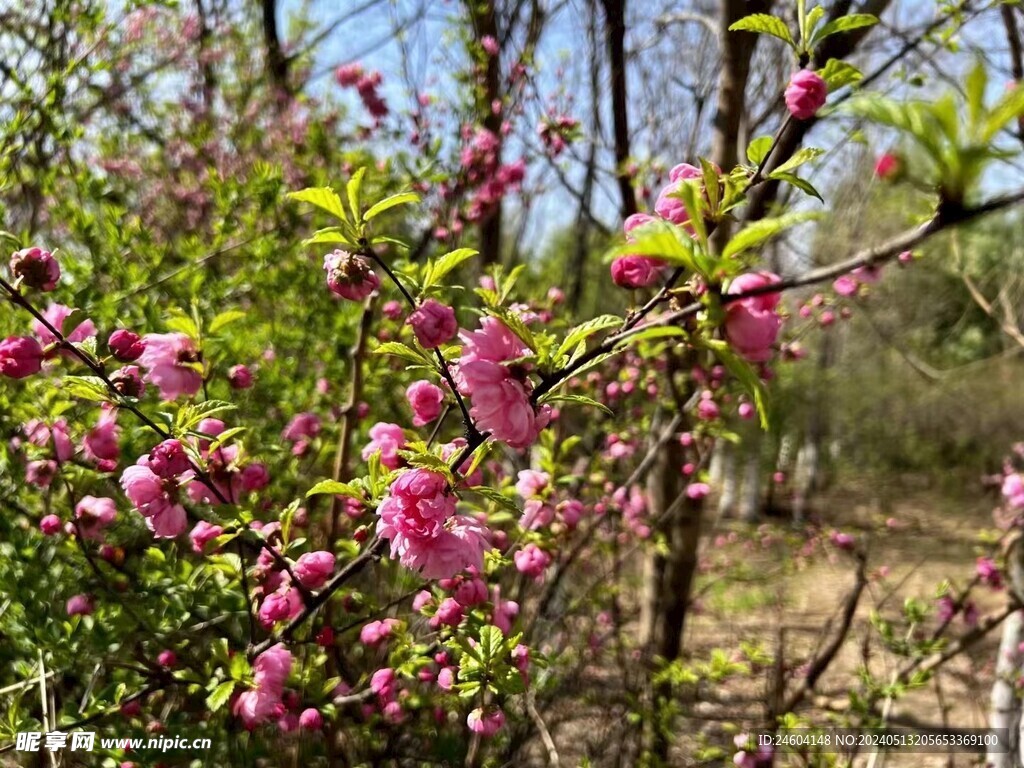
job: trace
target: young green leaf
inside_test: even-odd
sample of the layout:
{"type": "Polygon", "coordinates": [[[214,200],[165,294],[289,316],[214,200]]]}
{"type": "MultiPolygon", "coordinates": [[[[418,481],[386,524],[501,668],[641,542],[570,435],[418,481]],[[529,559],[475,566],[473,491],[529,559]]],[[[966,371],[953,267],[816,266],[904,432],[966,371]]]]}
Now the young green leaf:
{"type": "Polygon", "coordinates": [[[300,202],[306,202],[344,221],[349,222],[340,198],[330,186],[322,188],[309,188],[296,192],[289,193],[287,197],[300,202]]]}
{"type": "Polygon", "coordinates": [[[406,192],[390,196],[376,203],[369,208],[363,216],[363,221],[369,221],[381,214],[395,207],[420,202],[420,198],[416,193],[410,192],[406,192]]]}
{"type": "Polygon", "coordinates": [[[878,18],[871,14],[851,14],[839,18],[824,25],[812,35],[809,47],[813,48],[820,42],[831,35],[878,24],[878,18]]]}
{"type": "Polygon", "coordinates": [[[842,87],[856,83],[863,79],[863,74],[854,66],[838,59],[830,58],[818,74],[825,80],[829,93],[842,87]]]}
{"type": "Polygon", "coordinates": [[[361,185],[366,171],[365,167],[360,167],[353,175],[346,185],[346,190],[349,206],[354,221],[358,222],[360,219],[360,195],[361,185]]]}
{"type": "Polygon", "coordinates": [[[723,250],[723,258],[730,258],[755,247],[774,237],[793,226],[813,219],[820,218],[820,214],[813,212],[791,212],[778,217],[763,219],[752,223],[736,234],[727,244],[723,250]]]}
{"type": "Polygon", "coordinates": [[[748,160],[753,166],[759,166],[767,155],[773,144],[773,138],[770,136],[763,136],[755,139],[749,144],[746,152],[748,160]]]}
{"type": "Polygon", "coordinates": [[[430,265],[427,271],[427,277],[425,281],[427,285],[433,285],[439,283],[444,277],[461,264],[471,258],[478,255],[479,251],[468,248],[461,248],[450,252],[442,256],[430,265]]]}
{"type": "Polygon", "coordinates": [[[365,498],[360,488],[350,484],[332,480],[324,480],[313,486],[306,494],[306,498],[316,495],[321,495],[325,494],[334,495],[339,495],[361,500],[365,498]]]}
{"type": "Polygon", "coordinates": [[[737,21],[729,27],[729,31],[743,31],[767,34],[782,40],[795,49],[796,46],[789,29],[783,20],[777,17],[766,14],[753,14],[737,21]]]}

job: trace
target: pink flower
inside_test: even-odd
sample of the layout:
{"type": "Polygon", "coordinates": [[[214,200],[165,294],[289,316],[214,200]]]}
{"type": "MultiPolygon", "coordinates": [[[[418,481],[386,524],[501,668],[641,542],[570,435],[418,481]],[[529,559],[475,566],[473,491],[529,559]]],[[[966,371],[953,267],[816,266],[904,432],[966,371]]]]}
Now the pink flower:
{"type": "Polygon", "coordinates": [[[157,661],[158,664],[163,667],[168,668],[175,666],[177,659],[176,655],[173,650],[165,649],[158,654],[157,661]]]}
{"type": "Polygon", "coordinates": [[[155,446],[149,453],[148,467],[158,476],[165,479],[170,479],[189,471],[191,467],[191,463],[181,442],[175,439],[168,439],[155,446]]]}
{"type": "Polygon", "coordinates": [[[303,605],[301,595],[298,590],[285,583],[279,590],[266,596],[258,611],[258,615],[260,622],[266,629],[278,622],[292,619],[300,613],[303,605]]]}
{"type": "Polygon", "coordinates": [[[697,405],[697,414],[699,419],[706,421],[711,421],[718,418],[720,414],[720,409],[716,402],[710,398],[702,398],[697,405]]]}
{"type": "Polygon", "coordinates": [[[655,258],[639,255],[626,255],[613,260],[610,268],[613,282],[620,287],[630,289],[637,289],[650,286],[661,279],[665,265],[663,261],[655,258]]]}
{"type": "Polygon", "coordinates": [[[24,378],[39,372],[42,366],[43,351],[38,341],[30,337],[12,337],[5,338],[0,344],[0,374],[8,377],[17,379],[24,378]]]}
{"type": "Polygon", "coordinates": [[[335,78],[340,87],[351,87],[356,85],[363,76],[363,69],[361,63],[356,62],[344,65],[338,67],[335,72],[335,78]]]}
{"type": "MultiPolygon", "coordinates": [[[[48,323],[65,337],[70,343],[78,343],[96,335],[96,328],[92,321],[87,319],[81,322],[69,332],[64,331],[64,323],[70,316],[79,310],[58,304],[51,304],[43,313],[43,317],[48,323]]],[[[33,330],[43,347],[57,342],[57,337],[41,322],[37,320],[33,322],[33,330]]]]}
{"type": "Polygon", "coordinates": [[[197,393],[202,385],[203,378],[197,367],[199,363],[199,353],[192,339],[181,333],[149,334],[143,337],[144,350],[139,359],[140,364],[148,370],[144,380],[158,387],[162,400],[171,401],[182,395],[191,396],[197,393]]]}
{"type": "Polygon", "coordinates": [[[395,300],[388,300],[382,307],[382,314],[387,318],[391,320],[398,320],[403,316],[404,312],[403,305],[399,302],[395,300]]]}
{"type": "Polygon", "coordinates": [[[393,669],[389,668],[383,668],[374,672],[371,677],[370,688],[373,693],[385,700],[393,698],[397,687],[397,677],[393,669]]]}
{"type": "Polygon", "coordinates": [[[279,698],[259,689],[251,689],[240,694],[233,708],[234,714],[242,719],[247,728],[251,729],[259,725],[282,716],[286,708],[279,698]]]}
{"type": "Polygon", "coordinates": [[[335,565],[335,557],[332,553],[324,551],[317,551],[304,554],[299,558],[294,567],[293,571],[298,581],[308,588],[313,589],[321,587],[333,573],[335,565]]]}
{"type": "Polygon", "coordinates": [[[458,331],[458,325],[453,308],[432,299],[424,301],[409,317],[406,323],[412,326],[415,335],[420,344],[427,349],[433,349],[453,339],[458,331]]]}
{"type": "Polygon", "coordinates": [[[309,412],[304,412],[294,416],[282,432],[282,438],[291,442],[299,442],[308,439],[313,439],[319,434],[321,427],[321,423],[320,419],[316,414],[309,412]]]}
{"type": "Polygon", "coordinates": [[[253,384],[253,376],[251,371],[246,365],[240,364],[230,368],[228,372],[228,382],[231,387],[238,390],[251,388],[253,384]]]}
{"type": "Polygon", "coordinates": [[[440,670],[437,677],[437,683],[438,687],[445,691],[450,691],[454,685],[456,680],[456,668],[450,667],[445,667],[440,670]]]}
{"type": "Polygon", "coordinates": [[[505,715],[500,708],[494,706],[486,708],[477,708],[470,712],[467,718],[467,725],[472,732],[487,738],[493,737],[503,726],[505,722],[505,715]]]}
{"type": "Polygon", "coordinates": [[[371,647],[378,645],[391,635],[394,629],[400,625],[399,621],[394,618],[371,622],[363,626],[360,631],[360,642],[371,647]]]}
{"type": "Polygon", "coordinates": [[[91,459],[97,462],[102,469],[113,469],[120,452],[119,440],[120,430],[116,423],[117,411],[112,409],[105,409],[101,414],[96,425],[86,436],[84,440],[85,453],[91,459]]]}
{"type": "Polygon", "coordinates": [[[523,499],[527,500],[535,496],[540,496],[550,483],[551,478],[548,473],[529,469],[520,471],[517,476],[516,490],[523,499]]]}
{"type": "Polygon", "coordinates": [[[551,556],[532,543],[515,553],[513,557],[517,571],[535,579],[539,579],[550,564],[551,556]]]}
{"type": "Polygon", "coordinates": [[[414,413],[413,426],[422,426],[436,419],[440,414],[445,395],[441,388],[425,380],[412,383],[406,390],[406,397],[414,413]]]}
{"type": "Polygon", "coordinates": [[[884,153],[877,159],[874,169],[874,173],[876,177],[882,180],[890,180],[896,178],[900,173],[902,169],[902,164],[901,160],[897,155],[890,153],[884,153]]]}
{"type": "Polygon", "coordinates": [[[96,497],[86,494],[76,506],[75,515],[79,522],[78,526],[84,539],[99,539],[102,530],[112,524],[116,518],[117,512],[114,500],[106,497],[96,497]]]}
{"type": "Polygon", "coordinates": [[[839,549],[850,551],[855,548],[856,540],[851,534],[849,534],[837,531],[832,531],[830,534],[830,542],[839,549]]]}
{"type": "Polygon", "coordinates": [[[748,402],[741,402],[738,407],[738,414],[741,419],[747,420],[752,419],[756,412],[755,406],[748,402]]]}
{"type": "Polygon", "coordinates": [[[286,682],[292,668],[292,655],[281,642],[259,655],[253,665],[255,684],[254,688],[241,694],[234,707],[235,714],[241,717],[249,728],[285,714],[285,708],[281,700],[286,682]]]}
{"type": "Polygon", "coordinates": [[[692,500],[698,500],[707,496],[710,492],[710,486],[705,483],[691,483],[685,488],[686,496],[692,500]]]}
{"type": "Polygon", "coordinates": [[[324,269],[327,274],[327,285],[332,292],[350,301],[362,301],[379,288],[381,282],[365,258],[340,249],[324,256],[324,269]]]}
{"type": "Polygon", "coordinates": [[[371,427],[368,434],[371,440],[363,449],[361,454],[364,461],[368,461],[371,456],[379,450],[381,454],[381,464],[388,469],[395,470],[400,466],[402,460],[398,453],[405,445],[405,435],[401,427],[392,423],[380,422],[371,427]]]}
{"type": "Polygon", "coordinates": [[[976,563],[976,572],[981,582],[994,589],[1001,589],[1003,585],[1002,575],[998,567],[991,559],[984,557],[978,557],[976,563]]]}
{"type": "Polygon", "coordinates": [[[486,35],[481,38],[481,46],[488,55],[493,56],[498,55],[500,49],[497,39],[490,35],[486,35]]]}
{"type": "MultiPolygon", "coordinates": [[[[529,354],[529,349],[500,319],[488,316],[481,319],[479,329],[475,331],[460,331],[459,338],[464,343],[459,361],[460,366],[470,362],[481,360],[493,362],[503,362],[523,357],[529,354]]],[[[472,394],[471,390],[467,389],[465,394],[472,394]]]]}
{"type": "Polygon", "coordinates": [[[490,548],[488,531],[473,519],[455,515],[456,498],[445,477],[437,472],[416,468],[401,474],[392,484],[388,494],[379,507],[378,535],[390,540],[391,559],[399,559],[405,567],[418,571],[427,579],[450,578],[468,567],[483,568],[483,551],[490,548]]]}
{"type": "Polygon", "coordinates": [[[92,596],[85,594],[80,594],[72,597],[66,602],[66,612],[68,616],[83,615],[91,615],[94,611],[94,606],[92,600],[92,596]]]}
{"type": "Polygon", "coordinates": [[[46,292],[54,290],[60,278],[61,272],[59,264],[50,252],[38,247],[32,247],[15,252],[11,257],[10,268],[13,275],[22,281],[24,285],[46,292]]]}
{"type": "Polygon", "coordinates": [[[856,293],[859,287],[859,283],[857,279],[849,275],[845,275],[836,279],[833,283],[833,288],[838,295],[846,297],[852,296],[856,293]]]}
{"type": "Polygon", "coordinates": [[[396,543],[400,537],[436,538],[442,530],[445,521],[455,513],[456,496],[449,486],[446,478],[438,472],[420,468],[415,468],[403,473],[393,482],[379,508],[380,519],[377,533],[392,540],[392,558],[396,553],[396,543]]]}
{"type": "Polygon", "coordinates": [[[43,517],[40,521],[39,527],[41,532],[47,536],[53,536],[60,532],[62,525],[61,520],[56,514],[51,514],[43,517]]]}
{"type": "Polygon", "coordinates": [[[440,604],[430,622],[431,627],[436,628],[443,624],[452,627],[457,627],[462,620],[464,615],[464,608],[458,601],[450,597],[444,599],[440,604]]]}
{"type": "MultiPolygon", "coordinates": [[[[156,538],[174,538],[181,534],[187,526],[187,517],[184,509],[165,487],[165,482],[146,465],[136,464],[125,469],[119,482],[132,504],[146,519],[146,524],[156,538]]],[[[176,492],[176,484],[172,481],[166,484],[176,492]]]]}
{"type": "Polygon", "coordinates": [[[508,443],[511,447],[521,449],[530,446],[550,419],[549,410],[535,411],[527,391],[523,384],[512,376],[508,368],[500,364],[481,360],[459,364],[459,371],[463,392],[472,396],[471,415],[478,429],[491,433],[495,439],[508,443]]]}
{"type": "Polygon", "coordinates": [[[632,241],[633,239],[630,234],[635,229],[656,220],[653,216],[643,213],[635,213],[627,217],[623,223],[623,229],[628,241],[632,241]]]}
{"type": "Polygon", "coordinates": [[[825,81],[812,70],[802,69],[792,75],[790,82],[785,91],[785,101],[788,109],[792,116],[799,120],[806,120],[812,118],[825,103],[828,91],[825,81]]]}
{"type": "Polygon", "coordinates": [[[270,480],[270,474],[266,465],[260,462],[252,462],[244,467],[241,472],[240,477],[241,485],[244,490],[248,492],[261,490],[269,484],[270,480]]]}
{"type": "Polygon", "coordinates": [[[132,362],[138,359],[144,351],[145,346],[141,338],[133,332],[123,329],[117,329],[108,338],[107,345],[114,357],[123,362],[132,362]]]}
{"type": "Polygon", "coordinates": [[[318,731],[323,727],[323,718],[320,712],[314,708],[307,708],[299,715],[299,724],[301,728],[305,730],[318,731]]]}
{"type": "Polygon", "coordinates": [[[132,365],[130,366],[124,366],[110,376],[111,382],[119,393],[128,397],[141,398],[145,390],[145,385],[139,371],[137,366],[132,365]]]}
{"type": "MultiPolygon", "coordinates": [[[[398,545],[399,560],[408,568],[418,572],[426,579],[439,579],[450,578],[467,569],[483,570],[484,552],[491,549],[490,534],[487,528],[471,517],[456,515],[450,519],[436,538],[405,537],[398,545]]],[[[395,546],[394,539],[391,546],[394,552],[395,546]]]]}
{"type": "Polygon", "coordinates": [[[51,460],[39,460],[30,462],[26,466],[26,480],[27,482],[40,488],[45,488],[49,487],[58,470],[58,466],[56,462],[51,460]]]}
{"type": "MultiPolygon", "coordinates": [[[[782,322],[775,310],[781,298],[780,293],[764,293],[728,303],[726,310],[725,331],[729,341],[739,354],[751,362],[764,362],[770,358],[772,346],[775,342],[782,322]]],[[[745,273],[732,280],[726,295],[736,295],[779,282],[781,278],[769,272],[745,273]]]]}
{"type": "Polygon", "coordinates": [[[218,525],[212,524],[206,521],[199,521],[189,534],[193,551],[198,554],[202,554],[207,544],[219,536],[223,534],[223,528],[218,525]]]}

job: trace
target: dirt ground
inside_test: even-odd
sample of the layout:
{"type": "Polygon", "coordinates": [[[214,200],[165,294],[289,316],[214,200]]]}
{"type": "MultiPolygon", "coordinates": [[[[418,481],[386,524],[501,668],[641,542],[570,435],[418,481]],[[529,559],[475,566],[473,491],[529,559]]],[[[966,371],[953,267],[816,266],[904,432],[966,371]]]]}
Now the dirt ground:
{"type": "MultiPolygon", "coordinates": [[[[811,552],[787,556],[806,547],[806,536],[779,518],[756,528],[731,521],[719,521],[707,532],[695,613],[688,621],[684,642],[690,664],[709,663],[716,649],[737,649],[743,644],[763,655],[764,663],[743,674],[715,682],[701,681],[681,704],[683,716],[677,719],[678,746],[672,763],[681,766],[732,764],[732,723],[739,723],[753,733],[760,729],[777,672],[773,668],[782,629],[784,663],[792,692],[805,664],[837,628],[842,605],[855,581],[855,561],[850,554],[822,541],[833,528],[855,535],[867,552],[867,584],[846,640],[799,713],[818,726],[841,721],[852,692],[861,688],[860,670],[866,665],[875,679],[887,681],[906,661],[883,648],[871,614],[892,622],[895,636],[903,638],[909,629],[903,617],[904,599],[917,598],[929,606],[931,615],[915,628],[918,636],[929,637],[938,625],[934,609],[940,586],[948,579],[957,588],[973,579],[975,558],[991,551],[993,498],[941,492],[909,482],[906,488],[836,489],[819,502],[817,518],[823,534],[811,552]],[[706,749],[715,745],[729,748],[726,755],[706,749]],[[724,578],[725,562],[738,579],[724,578]]],[[[892,725],[985,728],[999,632],[998,628],[937,670],[928,683],[893,701],[888,712],[892,725]]],[[[570,717],[560,718],[550,727],[564,765],[603,765],[602,752],[619,732],[608,722],[627,717],[629,710],[601,704],[616,681],[619,670],[590,667],[581,688],[588,692],[570,717]]],[[[808,763],[795,756],[780,758],[774,765],[847,765],[895,768],[985,765],[983,755],[961,753],[953,755],[889,752],[872,759],[869,754],[808,763]]],[[[1005,607],[1006,593],[978,587],[972,594],[981,619],[1005,607]]],[[[970,628],[960,616],[951,621],[947,637],[955,638],[970,628]]],[[[547,764],[539,752],[537,765],[547,764]]]]}

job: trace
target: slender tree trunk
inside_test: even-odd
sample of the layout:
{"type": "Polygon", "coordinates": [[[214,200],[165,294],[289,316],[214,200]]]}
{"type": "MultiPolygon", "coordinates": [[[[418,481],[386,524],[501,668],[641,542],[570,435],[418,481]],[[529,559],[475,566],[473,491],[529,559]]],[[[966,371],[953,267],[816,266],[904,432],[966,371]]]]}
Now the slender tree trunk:
{"type": "Polygon", "coordinates": [[[288,93],[288,59],[284,54],[281,47],[277,23],[277,0],[262,0],[262,26],[267,59],[266,60],[267,71],[272,83],[279,89],[288,93]]]}
{"type": "Polygon", "coordinates": [[[1007,751],[988,751],[985,764],[991,768],[1019,768],[1021,761],[1019,730],[1021,723],[1021,702],[1014,686],[1020,673],[1021,655],[1018,649],[1024,638],[1024,621],[1020,610],[1009,616],[1004,623],[997,658],[994,684],[991,692],[989,726],[993,729],[1007,729],[1009,738],[1007,751]]]}
{"type": "MultiPolygon", "coordinates": [[[[498,138],[496,153],[498,165],[502,160],[503,144],[501,130],[503,118],[503,106],[501,82],[501,36],[498,29],[494,0],[466,0],[466,6],[469,12],[477,44],[488,36],[499,42],[499,49],[494,55],[488,55],[483,75],[483,88],[477,101],[476,107],[483,126],[498,138]],[[493,109],[495,104],[500,105],[498,110],[493,109]]],[[[502,221],[503,217],[502,204],[500,199],[490,213],[480,222],[479,229],[481,258],[483,264],[497,263],[501,257],[502,221]]]]}
{"type": "Polygon", "coordinates": [[[629,131],[627,74],[626,70],[625,41],[626,26],[625,22],[626,0],[601,0],[605,13],[605,27],[611,71],[611,95],[614,137],[614,151],[623,218],[637,212],[637,201],[628,167],[628,161],[631,151],[631,139],[629,131]]]}

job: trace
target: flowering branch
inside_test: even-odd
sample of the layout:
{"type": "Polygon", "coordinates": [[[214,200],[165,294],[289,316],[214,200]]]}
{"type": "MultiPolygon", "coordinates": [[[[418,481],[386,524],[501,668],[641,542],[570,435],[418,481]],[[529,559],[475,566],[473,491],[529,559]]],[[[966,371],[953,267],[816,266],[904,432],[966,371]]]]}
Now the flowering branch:
{"type": "MultiPolygon", "coordinates": [[[[158,425],[124,396],[107,374],[103,365],[70,341],[12,285],[0,277],[0,287],[6,292],[13,303],[29,312],[56,340],[57,346],[66,350],[75,356],[101,380],[119,407],[129,411],[146,426],[153,431],[163,440],[169,439],[171,434],[158,425]]],[[[294,576],[287,561],[280,552],[261,537],[254,534],[255,541],[244,540],[247,547],[266,550],[278,566],[288,573],[299,590],[304,602],[308,604],[313,595],[294,576]]],[[[229,499],[219,490],[206,471],[193,460],[188,458],[189,465],[196,475],[222,504],[231,505],[229,499]]],[[[244,532],[250,535],[250,529],[246,528],[244,532]]]]}

